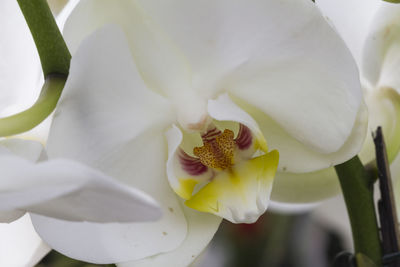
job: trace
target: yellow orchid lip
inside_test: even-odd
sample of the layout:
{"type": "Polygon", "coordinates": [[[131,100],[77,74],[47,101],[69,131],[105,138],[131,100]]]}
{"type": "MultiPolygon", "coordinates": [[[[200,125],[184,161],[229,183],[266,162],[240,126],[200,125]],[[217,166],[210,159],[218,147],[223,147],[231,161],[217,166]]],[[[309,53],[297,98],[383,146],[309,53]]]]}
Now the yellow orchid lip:
{"type": "Polygon", "coordinates": [[[229,129],[219,130],[215,125],[211,124],[206,132],[201,135],[203,146],[194,146],[193,151],[193,156],[185,152],[182,148],[178,148],[177,159],[177,166],[182,171],[177,175],[178,185],[172,188],[178,195],[186,200],[185,204],[189,207],[202,212],[212,213],[234,222],[253,222],[265,211],[269,197],[273,179],[278,165],[279,154],[276,150],[268,153],[264,137],[255,134],[246,126],[240,123],[236,138],[233,130],[229,129]],[[261,151],[261,155],[257,157],[253,156],[257,151],[261,151]]]}
{"type": "Polygon", "coordinates": [[[261,214],[265,212],[266,208],[262,203],[268,202],[273,180],[278,164],[279,154],[276,149],[271,152],[266,154],[240,163],[235,165],[227,171],[220,172],[216,177],[184,203],[189,207],[204,212],[215,214],[233,222],[239,222],[252,223],[256,221],[261,214]]]}

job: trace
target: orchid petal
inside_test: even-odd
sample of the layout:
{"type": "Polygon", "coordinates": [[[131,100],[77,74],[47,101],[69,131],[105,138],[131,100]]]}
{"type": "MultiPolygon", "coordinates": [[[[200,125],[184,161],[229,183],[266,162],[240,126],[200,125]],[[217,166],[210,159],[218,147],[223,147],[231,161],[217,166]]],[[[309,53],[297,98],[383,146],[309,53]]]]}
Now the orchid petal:
{"type": "Polygon", "coordinates": [[[0,181],[0,211],[23,210],[52,217],[68,220],[77,221],[118,222],[144,221],[158,219],[161,215],[157,204],[150,197],[139,191],[116,183],[109,177],[76,162],[64,160],[56,160],[35,164],[17,157],[9,156],[1,156],[0,161],[3,177],[0,181]]]}
{"type": "Polygon", "coordinates": [[[376,0],[338,0],[334,1],[328,0],[315,0],[316,4],[318,7],[333,25],[340,35],[344,40],[352,53],[359,66],[361,66],[362,58],[362,52],[365,40],[369,32],[370,26],[374,15],[382,1],[376,0]]]}
{"type": "Polygon", "coordinates": [[[10,138],[6,139],[0,141],[0,157],[4,156],[15,155],[23,158],[29,161],[34,162],[38,161],[43,152],[43,146],[39,142],[14,138],[10,138]]]}
{"type": "Polygon", "coordinates": [[[235,102],[258,122],[264,136],[268,142],[270,149],[277,149],[280,154],[280,160],[278,170],[282,172],[286,171],[294,173],[301,172],[312,172],[336,165],[342,163],[357,154],[361,149],[366,135],[368,122],[368,114],[366,104],[362,103],[355,123],[351,135],[343,146],[337,152],[325,154],[316,152],[294,138],[275,122],[275,121],[260,110],[246,103],[239,98],[235,98],[235,102]]]}
{"type": "MultiPolygon", "coordinates": [[[[30,161],[35,162],[39,159],[40,156],[43,151],[43,146],[37,142],[13,138],[11,139],[5,139],[0,142],[0,161],[3,156],[17,155],[30,161]]],[[[0,211],[0,222],[10,223],[18,219],[23,216],[26,212],[22,210],[13,210],[9,211],[0,211]]]]}
{"type": "MultiPolygon", "coordinates": [[[[169,149],[167,164],[166,168],[169,183],[172,188],[181,198],[186,199],[190,199],[191,196],[196,185],[201,182],[207,180],[212,177],[212,172],[209,168],[205,166],[199,161],[196,162],[198,166],[193,166],[192,169],[194,168],[194,172],[190,172],[182,163],[182,156],[190,157],[180,147],[183,139],[183,135],[181,131],[174,125],[173,127],[166,132],[166,136],[168,144],[168,151],[169,149]]],[[[190,158],[185,160],[190,161],[190,158]]]]}
{"type": "Polygon", "coordinates": [[[50,8],[54,14],[59,14],[67,3],[68,3],[69,0],[49,0],[48,3],[50,8]]]}
{"type": "Polygon", "coordinates": [[[163,92],[167,94],[169,90],[174,90],[179,93],[190,88],[191,69],[184,56],[159,27],[152,22],[141,8],[134,1],[126,0],[120,0],[111,2],[106,0],[91,0],[87,1],[81,1],[75,8],[68,19],[65,25],[64,32],[67,43],[72,52],[76,50],[83,39],[92,32],[106,24],[115,24],[121,27],[126,35],[129,42],[131,52],[141,74],[147,85],[154,90],[163,92]]]}
{"type": "Polygon", "coordinates": [[[311,203],[320,201],[338,195],[341,191],[338,179],[333,167],[310,173],[301,173],[277,172],[271,196],[271,200],[277,202],[293,204],[300,203],[311,203]]]}
{"type": "Polygon", "coordinates": [[[30,217],[27,213],[25,216],[10,224],[0,223],[0,266],[19,267],[28,267],[35,266],[51,249],[40,238],[36,233],[31,223],[30,217]]]}
{"type": "Polygon", "coordinates": [[[141,260],[132,262],[120,263],[116,265],[119,267],[151,267],[155,266],[174,267],[184,267],[189,266],[191,262],[195,260],[208,244],[218,228],[222,219],[220,217],[199,212],[183,206],[184,213],[188,221],[188,234],[185,240],[180,247],[170,252],[161,254],[141,260]]]}
{"type": "Polygon", "coordinates": [[[360,103],[361,92],[356,65],[344,43],[326,22],[313,3],[307,0],[265,1],[260,0],[240,1],[219,0],[199,1],[172,0],[160,2],[152,0],[139,1],[149,17],[167,33],[188,59],[193,71],[193,86],[202,94],[211,97],[223,90],[229,91],[261,109],[279,123],[291,136],[321,152],[330,153],[336,151],[344,144],[351,132],[360,103]]]}
{"type": "Polygon", "coordinates": [[[111,153],[113,149],[132,140],[148,129],[155,127],[167,127],[172,121],[172,114],[167,100],[150,91],[146,87],[130,57],[130,53],[124,35],[117,27],[109,26],[96,32],[82,43],[81,47],[71,60],[71,71],[56,110],[48,142],[48,153],[50,157],[67,155],[72,158],[101,158],[111,153]],[[113,66],[119,66],[118,70],[113,66]],[[82,148],[77,151],[77,147],[82,148]]]}
{"type": "Polygon", "coordinates": [[[4,0],[0,2],[0,26],[1,24],[0,33],[2,37],[0,41],[0,98],[0,116],[4,116],[14,114],[27,108],[31,105],[40,93],[40,84],[42,80],[39,57],[30,32],[23,15],[16,1],[10,0],[4,0]],[[23,78],[20,77],[23,73],[23,78]]]}
{"type": "Polygon", "coordinates": [[[71,71],[53,121],[48,143],[48,157],[67,157],[84,163],[149,194],[160,204],[163,214],[160,221],[148,223],[109,224],[69,222],[36,215],[32,217],[35,228],[43,239],[52,247],[70,257],[94,263],[114,263],[140,259],[177,248],[185,238],[187,231],[186,221],[175,193],[170,189],[165,172],[165,166],[167,150],[163,133],[173,120],[168,102],[162,97],[147,89],[132,60],[128,46],[122,32],[112,27],[107,27],[95,33],[83,42],[71,61],[71,71]]]}
{"type": "Polygon", "coordinates": [[[134,60],[143,79],[149,89],[168,97],[175,106],[180,124],[189,129],[193,128],[197,130],[198,125],[201,125],[206,116],[206,99],[192,88],[192,77],[191,68],[185,57],[179,49],[168,36],[163,31],[161,25],[156,25],[148,16],[145,12],[135,1],[127,0],[117,0],[118,4],[105,0],[90,0],[80,2],[73,11],[66,22],[64,30],[66,40],[70,48],[74,51],[83,38],[93,31],[106,24],[115,24],[121,27],[125,34],[128,40],[131,52],[131,56],[134,60]]]}
{"type": "Polygon", "coordinates": [[[370,29],[370,33],[366,39],[363,54],[362,68],[364,77],[375,87],[387,87],[392,88],[400,92],[400,80],[399,76],[400,56],[400,24],[399,20],[400,16],[400,7],[395,4],[390,4],[386,3],[381,5],[381,6],[374,16],[370,29]]]}
{"type": "Polygon", "coordinates": [[[273,181],[278,163],[279,153],[275,150],[266,154],[234,165],[230,171],[223,171],[218,173],[214,179],[202,188],[184,203],[189,207],[200,211],[207,212],[220,216],[234,223],[253,223],[266,211],[269,201],[273,181]]]}
{"type": "MultiPolygon", "coordinates": [[[[388,144],[387,149],[388,159],[391,163],[396,157],[400,149],[400,95],[394,90],[390,88],[381,88],[378,90],[373,90],[368,93],[365,98],[367,103],[370,115],[372,114],[369,118],[368,127],[370,132],[375,132],[378,126],[382,126],[385,142],[388,144]]],[[[366,138],[365,142],[359,156],[362,162],[365,164],[375,161],[375,146],[372,138],[366,138]]]]}
{"type": "Polygon", "coordinates": [[[269,212],[285,214],[298,214],[307,213],[319,206],[321,203],[317,202],[309,203],[292,203],[276,202],[271,200],[268,209],[269,212]]]}

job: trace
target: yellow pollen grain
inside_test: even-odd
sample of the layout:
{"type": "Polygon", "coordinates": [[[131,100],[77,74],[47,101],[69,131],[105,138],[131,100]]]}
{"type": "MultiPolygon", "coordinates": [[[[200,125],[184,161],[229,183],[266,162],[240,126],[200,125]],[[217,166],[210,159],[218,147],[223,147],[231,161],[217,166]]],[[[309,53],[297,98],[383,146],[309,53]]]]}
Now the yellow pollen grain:
{"type": "Polygon", "coordinates": [[[234,134],[231,130],[225,129],[223,133],[218,136],[213,140],[205,142],[202,147],[195,147],[193,150],[194,155],[198,157],[203,164],[209,167],[222,170],[231,167],[234,163],[234,149],[235,147],[234,134]]]}

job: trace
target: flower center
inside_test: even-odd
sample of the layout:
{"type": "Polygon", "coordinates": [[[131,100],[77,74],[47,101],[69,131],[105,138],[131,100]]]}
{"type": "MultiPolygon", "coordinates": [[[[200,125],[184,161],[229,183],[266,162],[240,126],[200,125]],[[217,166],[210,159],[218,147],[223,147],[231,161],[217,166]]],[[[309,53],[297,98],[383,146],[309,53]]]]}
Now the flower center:
{"type": "Polygon", "coordinates": [[[219,170],[223,170],[231,167],[234,163],[234,153],[235,145],[234,134],[231,130],[225,129],[223,133],[215,128],[202,135],[203,143],[204,145],[201,147],[195,147],[193,150],[194,155],[196,155],[205,166],[215,169],[219,170]]]}

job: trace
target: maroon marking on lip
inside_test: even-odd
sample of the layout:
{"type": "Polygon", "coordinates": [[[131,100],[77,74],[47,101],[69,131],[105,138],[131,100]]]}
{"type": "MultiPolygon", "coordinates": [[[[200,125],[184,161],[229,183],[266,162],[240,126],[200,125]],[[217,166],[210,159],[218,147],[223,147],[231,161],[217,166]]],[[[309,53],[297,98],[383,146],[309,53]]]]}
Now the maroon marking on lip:
{"type": "Polygon", "coordinates": [[[236,139],[235,140],[236,143],[239,149],[243,150],[247,149],[251,146],[253,137],[250,129],[246,126],[242,124],[240,124],[240,126],[238,134],[236,139]]]}
{"type": "Polygon", "coordinates": [[[201,135],[201,137],[204,143],[205,142],[210,142],[215,139],[215,138],[221,134],[221,131],[219,129],[215,128],[208,130],[206,133],[201,135]]]}
{"type": "Polygon", "coordinates": [[[195,176],[200,175],[208,171],[208,167],[201,163],[200,159],[193,157],[189,155],[181,149],[180,149],[178,157],[183,170],[187,172],[189,174],[195,176]]]}

